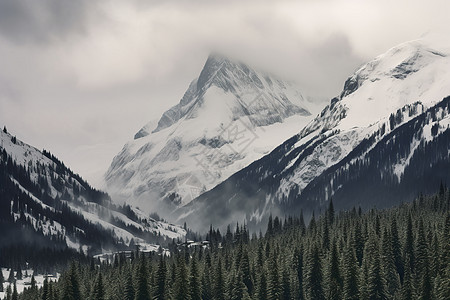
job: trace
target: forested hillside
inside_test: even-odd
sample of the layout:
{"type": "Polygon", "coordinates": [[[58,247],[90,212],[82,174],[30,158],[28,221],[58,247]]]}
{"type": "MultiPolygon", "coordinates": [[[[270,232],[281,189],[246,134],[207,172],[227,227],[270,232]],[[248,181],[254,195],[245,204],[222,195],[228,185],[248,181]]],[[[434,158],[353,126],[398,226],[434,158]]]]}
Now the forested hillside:
{"type": "Polygon", "coordinates": [[[186,234],[183,228],[164,222],[155,213],[151,216],[126,204],[120,205],[113,204],[109,195],[92,187],[51,153],[45,150],[41,151],[19,140],[4,127],[0,132],[0,266],[18,270],[29,267],[40,273],[52,272],[62,268],[72,259],[87,261],[85,255],[90,256],[110,251],[134,249],[137,243],[144,248],[156,250],[161,246],[165,247],[174,238],[182,237],[186,234]]]}
{"type": "MultiPolygon", "coordinates": [[[[234,220],[247,220],[250,228],[261,228],[267,220],[270,213],[281,215],[299,213],[302,209],[307,219],[315,212],[325,211],[328,198],[334,198],[336,210],[347,210],[359,205],[365,210],[373,207],[386,208],[413,200],[420,192],[432,193],[440,181],[450,185],[450,97],[446,97],[427,109],[423,103],[417,102],[403,106],[369,128],[344,130],[338,128],[322,131],[321,127],[313,123],[303,129],[301,134],[293,137],[276,148],[269,154],[233,175],[221,184],[201,195],[192,202],[177,211],[180,221],[184,221],[195,231],[212,223],[221,228],[234,220]],[[310,130],[322,132],[304,140],[310,134],[310,130]]],[[[318,118],[317,122],[324,121],[330,108],[326,107],[323,117],[318,118]]],[[[341,116],[336,105],[332,110],[335,117],[341,116]]]]}
{"type": "Polygon", "coordinates": [[[415,201],[386,210],[371,210],[364,213],[358,208],[336,214],[331,200],[325,214],[317,218],[313,217],[307,227],[302,217],[270,218],[265,234],[250,234],[245,226],[237,225],[233,233],[230,229],[223,235],[217,230],[211,229],[205,238],[210,242],[208,247],[196,246],[179,243],[172,255],[164,257],[155,253],[151,254],[134,253],[130,256],[118,255],[110,263],[94,261],[89,264],[73,263],[57,282],[47,282],[41,290],[31,286],[18,299],[118,299],[192,299],[309,299],[313,300],[328,299],[450,299],[450,192],[442,184],[439,193],[432,196],[419,196],[415,201]]]}

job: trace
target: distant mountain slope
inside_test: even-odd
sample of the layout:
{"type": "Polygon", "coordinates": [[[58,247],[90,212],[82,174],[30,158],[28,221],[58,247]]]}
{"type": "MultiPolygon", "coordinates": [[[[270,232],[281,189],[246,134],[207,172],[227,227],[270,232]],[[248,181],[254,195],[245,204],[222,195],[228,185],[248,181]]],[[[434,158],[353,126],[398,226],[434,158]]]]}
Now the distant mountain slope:
{"type": "Polygon", "coordinates": [[[218,226],[245,219],[249,222],[258,223],[271,213],[280,215],[296,213],[302,208],[307,215],[320,210],[330,197],[334,197],[337,208],[349,208],[352,204],[367,207],[392,205],[398,199],[411,199],[420,191],[427,192],[430,184],[434,187],[442,180],[450,181],[449,169],[448,116],[448,98],[442,99],[450,94],[450,48],[424,40],[418,40],[395,47],[362,67],[345,82],[343,90],[339,97],[334,98],[326,108],[298,134],[287,140],[268,155],[240,171],[209,192],[202,195],[186,206],[179,209],[175,215],[181,221],[187,221],[189,226],[201,228],[211,222],[218,226]]]}
{"type": "Polygon", "coordinates": [[[151,210],[163,211],[163,206],[169,213],[178,206],[186,204],[200,194],[210,189],[250,163],[268,153],[277,145],[296,132],[311,120],[313,114],[317,113],[324,106],[306,100],[295,86],[255,70],[241,63],[236,62],[219,55],[210,55],[198,78],[193,81],[179,103],[164,113],[158,122],[152,122],[143,127],[135,136],[135,140],[126,144],[122,150],[114,159],[105,176],[108,188],[111,193],[121,195],[133,203],[151,210]]]}
{"type": "Polygon", "coordinates": [[[0,252],[7,247],[24,244],[30,245],[34,244],[40,247],[58,247],[62,249],[68,247],[88,253],[99,253],[106,250],[134,248],[134,244],[140,244],[144,247],[156,249],[158,244],[170,241],[174,238],[181,238],[185,236],[185,230],[177,226],[155,220],[137,209],[126,206],[117,206],[112,204],[109,196],[105,193],[94,189],[78,175],[74,173],[55,157],[47,151],[41,151],[19,140],[7,132],[6,127],[0,134],[0,252]]]}

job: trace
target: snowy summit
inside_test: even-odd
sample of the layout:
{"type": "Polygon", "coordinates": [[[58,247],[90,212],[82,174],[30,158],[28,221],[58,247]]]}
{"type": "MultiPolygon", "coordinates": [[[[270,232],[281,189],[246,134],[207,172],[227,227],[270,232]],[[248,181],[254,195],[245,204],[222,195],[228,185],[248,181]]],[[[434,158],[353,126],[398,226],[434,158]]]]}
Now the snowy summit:
{"type": "Polygon", "coordinates": [[[269,152],[276,146],[294,134],[311,120],[312,116],[321,109],[321,105],[307,100],[295,85],[254,70],[242,63],[233,61],[223,56],[215,54],[209,56],[199,77],[193,80],[179,103],[164,113],[158,122],[150,122],[137,133],[134,140],[126,144],[113,161],[105,176],[109,192],[150,211],[163,207],[169,212],[178,206],[186,204],[202,193],[212,188],[233,174],[269,152]]]}

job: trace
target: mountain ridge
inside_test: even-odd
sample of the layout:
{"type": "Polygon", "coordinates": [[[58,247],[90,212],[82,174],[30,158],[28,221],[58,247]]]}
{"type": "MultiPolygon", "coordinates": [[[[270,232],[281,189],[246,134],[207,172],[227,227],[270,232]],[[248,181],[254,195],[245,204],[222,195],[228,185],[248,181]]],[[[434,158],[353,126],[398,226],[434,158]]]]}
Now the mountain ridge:
{"type": "Polygon", "coordinates": [[[233,61],[223,56],[215,54],[209,56],[198,78],[194,79],[178,104],[166,111],[156,125],[152,122],[143,127],[115,158],[105,176],[109,191],[113,194],[117,194],[141,207],[149,206],[161,211],[163,206],[170,212],[178,206],[187,203],[201,193],[211,188],[235,172],[271,150],[280,142],[289,136],[309,120],[320,105],[315,104],[305,99],[299,91],[288,83],[254,70],[242,63],[233,61]],[[238,142],[249,140],[242,145],[238,142]]]}
{"type": "MultiPolygon", "coordinates": [[[[217,226],[223,226],[237,220],[258,223],[272,213],[280,215],[303,209],[309,216],[331,197],[335,197],[334,191],[340,188],[338,184],[331,181],[331,185],[324,179],[321,184],[317,185],[318,178],[359,148],[369,139],[383,128],[383,136],[412,119],[420,117],[437,104],[448,100],[443,98],[450,95],[449,68],[450,61],[445,51],[436,50],[425,41],[413,41],[393,48],[361,67],[345,82],[343,91],[326,106],[319,115],[295,135],[266,156],[240,171],[211,191],[200,196],[184,208],[180,208],[175,216],[180,221],[186,221],[191,227],[208,225],[200,222],[209,215],[217,226]],[[399,70],[404,70],[404,76],[399,76],[399,70]],[[195,220],[189,215],[197,215],[195,220]],[[303,194],[306,189],[309,196],[303,194]],[[221,212],[214,212],[213,208],[221,212]],[[236,216],[235,220],[230,215],[236,216]]],[[[446,133],[438,130],[436,140],[428,141],[438,147],[446,147],[443,138],[437,138],[446,133]]],[[[410,133],[404,129],[401,134],[404,140],[410,133]]],[[[415,151],[422,148],[412,147],[409,155],[414,156],[415,151]]],[[[367,205],[376,205],[377,201],[372,198],[367,205]]],[[[396,165],[406,164],[410,161],[396,161],[396,165]]],[[[410,149],[408,145],[402,145],[399,149],[410,149]]],[[[447,122],[447,116],[440,122],[447,122]]],[[[422,136],[417,131],[416,136],[422,136]]],[[[434,166],[435,171],[440,167],[434,166]]],[[[404,154],[398,153],[400,158],[404,154]]]]}
{"type": "Polygon", "coordinates": [[[159,246],[167,244],[174,238],[183,238],[187,232],[180,227],[155,219],[136,208],[127,205],[119,206],[113,204],[108,194],[93,188],[77,174],[72,171],[47,150],[41,151],[21,141],[7,131],[6,127],[0,133],[0,219],[1,227],[0,248],[16,245],[27,245],[33,241],[39,241],[38,247],[51,247],[70,248],[85,254],[95,254],[110,250],[128,249],[140,244],[143,249],[157,250],[159,246]],[[14,231],[19,231],[15,238],[7,238],[14,231]]]}

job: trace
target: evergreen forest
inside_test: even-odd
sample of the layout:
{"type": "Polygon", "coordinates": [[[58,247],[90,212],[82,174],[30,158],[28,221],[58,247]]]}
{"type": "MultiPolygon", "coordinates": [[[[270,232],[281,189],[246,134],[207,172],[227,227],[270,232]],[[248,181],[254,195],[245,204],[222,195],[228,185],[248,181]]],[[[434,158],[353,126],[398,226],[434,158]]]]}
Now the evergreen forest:
{"type": "Polygon", "coordinates": [[[159,253],[125,252],[116,254],[111,261],[101,261],[93,259],[89,262],[73,261],[57,281],[46,280],[42,289],[33,284],[18,295],[13,283],[7,286],[6,299],[74,300],[79,299],[106,300],[145,300],[150,299],[199,300],[234,300],[245,299],[272,300],[371,299],[422,299],[450,299],[450,190],[441,185],[439,193],[429,196],[419,195],[415,201],[384,210],[373,209],[365,212],[357,208],[336,213],[331,199],[325,213],[317,217],[313,216],[306,226],[303,215],[283,218],[269,217],[266,233],[250,234],[245,225],[230,226],[224,234],[211,227],[205,239],[208,243],[191,243],[184,241],[173,241],[170,256],[159,253]]]}

